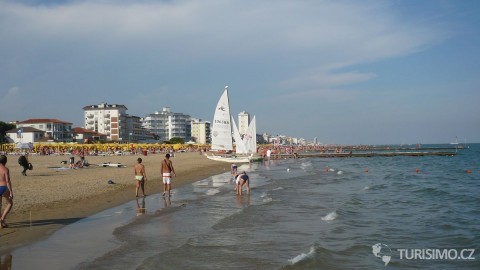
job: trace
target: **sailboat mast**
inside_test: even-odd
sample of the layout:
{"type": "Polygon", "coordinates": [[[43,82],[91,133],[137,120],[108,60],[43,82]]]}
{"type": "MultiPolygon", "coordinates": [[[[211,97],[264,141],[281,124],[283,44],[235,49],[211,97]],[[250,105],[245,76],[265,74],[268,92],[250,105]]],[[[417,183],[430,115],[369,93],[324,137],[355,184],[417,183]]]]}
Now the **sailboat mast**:
{"type": "MultiPolygon", "coordinates": [[[[228,86],[225,86],[225,90],[227,97],[227,103],[229,108],[228,111],[228,119],[233,119],[231,118],[230,105],[228,91],[228,86]]],[[[232,134],[232,123],[230,123],[230,134],[232,134]]],[[[232,136],[229,137],[232,139],[230,139],[232,142],[232,147],[233,145],[233,140],[232,136]]]]}

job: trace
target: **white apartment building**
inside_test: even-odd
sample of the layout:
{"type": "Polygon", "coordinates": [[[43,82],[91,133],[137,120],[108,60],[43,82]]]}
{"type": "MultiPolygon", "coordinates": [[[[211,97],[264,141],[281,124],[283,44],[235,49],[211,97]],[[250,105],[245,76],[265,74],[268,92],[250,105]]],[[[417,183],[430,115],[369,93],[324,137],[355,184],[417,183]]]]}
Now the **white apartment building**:
{"type": "Polygon", "coordinates": [[[155,113],[146,115],[142,120],[141,118],[142,126],[150,132],[156,135],[159,141],[167,141],[175,137],[184,139],[185,141],[189,141],[191,138],[191,119],[190,115],[185,114],[181,113],[177,113],[171,112],[170,107],[164,107],[161,112],[156,111],[155,113]]]}
{"type": "Polygon", "coordinates": [[[126,123],[128,134],[128,138],[127,138],[129,142],[153,142],[155,141],[152,134],[148,130],[143,127],[142,128],[142,124],[141,117],[128,115],[126,117],[126,123]]]}
{"type": "Polygon", "coordinates": [[[44,132],[44,137],[60,142],[72,142],[73,138],[72,133],[72,123],[63,121],[56,119],[30,119],[16,123],[17,130],[26,127],[30,127],[44,132]]]}
{"type": "Polygon", "coordinates": [[[126,106],[122,105],[102,103],[98,105],[90,105],[83,108],[85,117],[84,128],[94,131],[99,133],[106,134],[108,140],[117,141],[128,141],[129,137],[129,133],[127,127],[127,116],[126,111],[128,110],[126,106]]]}
{"type": "Polygon", "coordinates": [[[238,127],[240,135],[243,137],[243,135],[247,134],[248,129],[250,121],[250,116],[248,112],[244,111],[243,111],[238,114],[238,127]]]}
{"type": "Polygon", "coordinates": [[[191,123],[191,140],[199,144],[207,144],[211,143],[210,126],[210,122],[202,121],[198,119],[193,119],[191,123]]]}

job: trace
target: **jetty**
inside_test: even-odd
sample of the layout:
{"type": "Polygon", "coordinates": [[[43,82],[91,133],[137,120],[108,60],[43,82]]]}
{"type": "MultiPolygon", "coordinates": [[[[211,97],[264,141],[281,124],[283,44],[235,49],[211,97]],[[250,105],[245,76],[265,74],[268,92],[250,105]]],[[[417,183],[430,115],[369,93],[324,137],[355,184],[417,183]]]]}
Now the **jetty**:
{"type": "Polygon", "coordinates": [[[338,158],[361,157],[383,157],[406,156],[455,156],[458,152],[450,151],[386,151],[364,152],[355,152],[343,152],[339,153],[333,152],[306,152],[290,154],[272,154],[271,157],[273,159],[301,158],[313,158],[311,157],[320,158],[338,158]]]}

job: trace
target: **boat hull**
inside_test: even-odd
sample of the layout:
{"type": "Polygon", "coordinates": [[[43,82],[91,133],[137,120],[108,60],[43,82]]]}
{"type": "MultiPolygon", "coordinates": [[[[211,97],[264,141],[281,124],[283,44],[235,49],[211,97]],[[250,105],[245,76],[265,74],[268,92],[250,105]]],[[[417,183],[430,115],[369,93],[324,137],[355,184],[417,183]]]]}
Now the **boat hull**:
{"type": "Polygon", "coordinates": [[[208,155],[207,158],[208,158],[215,161],[219,161],[231,163],[248,163],[250,162],[250,158],[248,157],[224,157],[220,156],[208,155]]]}

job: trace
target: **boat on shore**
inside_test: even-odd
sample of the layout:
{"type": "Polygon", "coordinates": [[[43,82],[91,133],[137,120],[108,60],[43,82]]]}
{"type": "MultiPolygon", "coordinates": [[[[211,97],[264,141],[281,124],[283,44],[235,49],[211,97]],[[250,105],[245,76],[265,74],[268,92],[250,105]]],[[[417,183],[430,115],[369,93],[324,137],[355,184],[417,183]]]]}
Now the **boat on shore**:
{"type": "Polygon", "coordinates": [[[248,163],[254,160],[258,161],[260,157],[255,157],[256,145],[256,135],[255,116],[249,128],[248,133],[245,137],[245,140],[241,138],[234,120],[230,114],[230,109],[228,91],[228,86],[226,86],[223,93],[218,102],[215,110],[212,128],[212,145],[211,149],[212,153],[206,155],[211,160],[233,163],[248,163]],[[233,140],[235,137],[236,149],[233,146],[233,140]],[[232,127],[233,129],[233,137],[232,134],[232,127]]]}

